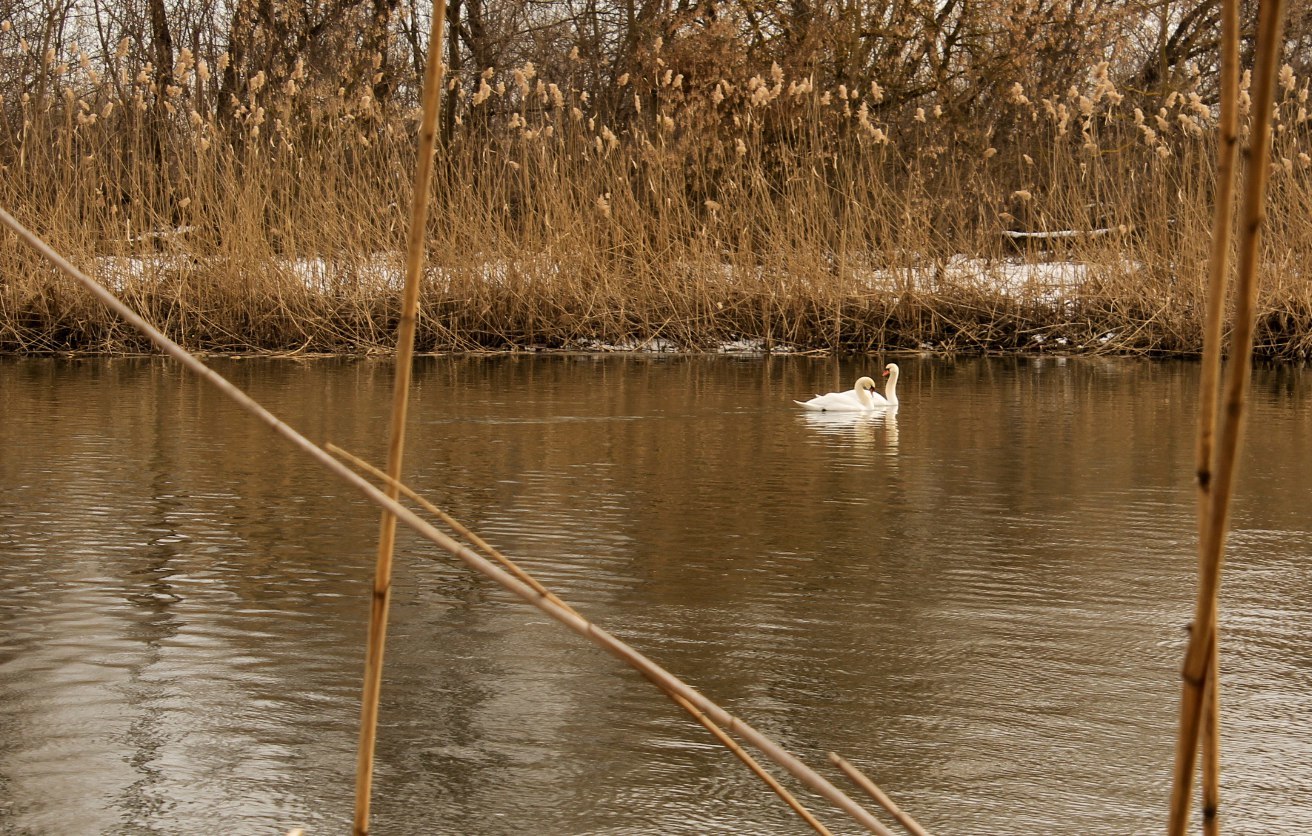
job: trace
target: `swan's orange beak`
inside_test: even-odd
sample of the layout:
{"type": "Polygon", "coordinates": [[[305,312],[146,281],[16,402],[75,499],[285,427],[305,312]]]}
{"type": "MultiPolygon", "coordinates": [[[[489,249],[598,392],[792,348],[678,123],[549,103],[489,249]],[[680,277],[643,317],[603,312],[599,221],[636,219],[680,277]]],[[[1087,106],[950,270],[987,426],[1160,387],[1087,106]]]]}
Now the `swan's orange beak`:
{"type": "Polygon", "coordinates": [[[887,377],[891,373],[887,369],[882,372],[882,376],[887,377]]]}

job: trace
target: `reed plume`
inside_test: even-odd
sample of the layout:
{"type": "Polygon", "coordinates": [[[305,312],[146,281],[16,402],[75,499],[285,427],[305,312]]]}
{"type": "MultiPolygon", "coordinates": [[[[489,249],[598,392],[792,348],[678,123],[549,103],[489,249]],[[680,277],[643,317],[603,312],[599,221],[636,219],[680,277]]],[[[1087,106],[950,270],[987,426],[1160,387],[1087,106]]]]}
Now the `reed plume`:
{"type": "MultiPolygon", "coordinates": [[[[1008,131],[975,132],[933,94],[901,106],[881,86],[834,84],[768,62],[705,76],[672,65],[675,41],[604,96],[572,80],[581,65],[485,67],[450,78],[432,195],[445,214],[425,226],[429,260],[418,285],[425,313],[415,324],[415,350],[624,348],[658,338],[693,351],[737,340],[793,350],[1104,351],[1188,355],[1201,354],[1206,285],[1192,267],[1209,259],[1210,214],[1220,184],[1210,163],[1225,141],[1195,76],[1169,95],[1132,91],[1104,64],[1067,91],[1048,89],[1022,76],[999,86],[990,120],[1008,131]]],[[[34,51],[13,50],[35,87],[0,104],[0,199],[25,219],[39,218],[62,252],[103,272],[173,338],[199,351],[392,352],[401,318],[411,168],[418,129],[419,78],[393,95],[291,61],[225,99],[217,95],[232,67],[194,55],[175,62],[170,90],[155,88],[147,58],[130,47],[47,67],[34,51]]],[[[0,292],[0,351],[149,351],[149,343],[60,287],[53,273],[18,251],[5,250],[0,265],[13,278],[0,292]]],[[[1279,81],[1271,193],[1283,206],[1312,206],[1312,122],[1307,115],[1308,80],[1292,68],[1279,81]]],[[[1312,349],[1312,294],[1305,281],[1277,281],[1260,296],[1254,350],[1266,356],[1298,358],[1312,349]]],[[[1262,256],[1278,268],[1304,262],[1312,241],[1312,214],[1292,211],[1274,218],[1262,256]]],[[[372,56],[351,59],[375,75],[372,56]]]]}

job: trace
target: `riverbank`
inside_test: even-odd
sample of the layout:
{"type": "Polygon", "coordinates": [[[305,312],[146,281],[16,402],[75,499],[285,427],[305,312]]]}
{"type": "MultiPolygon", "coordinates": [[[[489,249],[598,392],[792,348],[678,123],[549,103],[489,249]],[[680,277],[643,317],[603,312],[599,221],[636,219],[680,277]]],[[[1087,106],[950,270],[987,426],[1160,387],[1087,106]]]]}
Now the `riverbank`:
{"type": "MultiPolygon", "coordinates": [[[[1126,259],[1110,267],[1034,256],[976,260],[959,255],[928,266],[880,267],[868,262],[740,267],[730,264],[666,263],[620,276],[570,258],[433,267],[425,278],[417,346],[420,352],[569,350],[624,351],[869,353],[878,351],[1100,353],[1190,356],[1200,352],[1201,289],[1126,259]]],[[[176,253],[94,258],[85,268],[191,351],[228,354],[365,354],[392,351],[403,269],[400,254],[332,263],[322,259],[272,260],[254,267],[176,253]]],[[[94,353],[150,353],[148,341],[107,314],[93,299],[34,263],[22,282],[7,281],[0,319],[0,352],[11,354],[94,353]]],[[[1267,292],[1259,321],[1258,354],[1271,358],[1304,359],[1312,349],[1312,308],[1296,293],[1267,292]]]]}
{"type": "MultiPolygon", "coordinates": [[[[550,349],[661,344],[699,352],[742,341],[772,351],[864,352],[897,349],[976,352],[1054,349],[1191,356],[1199,352],[1215,178],[1216,127],[1210,108],[1194,90],[1127,99],[1104,71],[1042,98],[1018,91],[995,103],[990,121],[957,123],[927,107],[888,109],[877,89],[817,88],[812,78],[778,69],[740,81],[701,79],[696,96],[655,70],[625,108],[605,106],[569,84],[546,82],[527,65],[465,82],[481,92],[450,102],[460,123],[437,153],[418,351],[550,349]]],[[[396,328],[415,148],[413,113],[323,95],[297,110],[288,85],[251,89],[240,120],[182,89],[159,111],[141,110],[159,91],[95,74],[93,64],[58,75],[64,97],[24,101],[0,147],[0,205],[189,349],[208,352],[390,352],[396,328]]],[[[1290,72],[1281,82],[1265,234],[1257,354],[1298,359],[1312,351],[1312,157],[1306,81],[1290,72]]],[[[0,353],[146,351],[147,345],[11,239],[0,245],[0,353]]]]}

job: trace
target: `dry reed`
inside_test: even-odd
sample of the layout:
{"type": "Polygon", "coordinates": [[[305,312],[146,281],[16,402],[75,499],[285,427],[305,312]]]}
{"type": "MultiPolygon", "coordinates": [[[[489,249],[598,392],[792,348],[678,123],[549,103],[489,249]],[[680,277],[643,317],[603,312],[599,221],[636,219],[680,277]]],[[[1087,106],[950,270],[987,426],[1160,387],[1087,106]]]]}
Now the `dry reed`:
{"type": "MultiPolygon", "coordinates": [[[[393,398],[391,407],[385,493],[390,500],[396,501],[401,473],[421,279],[424,261],[430,190],[443,71],[441,49],[432,49],[428,55],[424,74],[423,105],[417,148],[411,213],[407,233],[405,282],[397,336],[393,398]]],[[[368,834],[375,745],[390,598],[396,518],[384,508],[381,519],[371,603],[362,694],[353,829],[356,836],[368,834]]],[[[429,43],[441,44],[445,21],[445,3],[435,2],[429,43]]]]}
{"type": "Polygon", "coordinates": [[[855,783],[893,817],[911,836],[929,836],[928,832],[879,788],[872,780],[844,758],[831,751],[829,758],[847,777],[855,783]]]}
{"type": "MultiPolygon", "coordinates": [[[[1201,493],[1206,493],[1206,512],[1201,514],[1197,600],[1182,672],[1182,691],[1174,773],[1167,832],[1175,836],[1186,832],[1193,778],[1200,739],[1208,748],[1204,760],[1218,758],[1216,728],[1219,690],[1216,685],[1218,648],[1216,631],[1220,577],[1242,430],[1246,415],[1258,297],[1258,255],[1266,213],[1266,187],[1270,168],[1267,162],[1284,12],[1282,0],[1268,0],[1261,4],[1257,37],[1257,63],[1253,82],[1249,164],[1240,217],[1239,255],[1229,364],[1223,387],[1214,450],[1199,471],[1201,493]],[[1207,731],[1202,729],[1202,715],[1210,713],[1207,731]]],[[[1206,801],[1218,805],[1219,764],[1215,761],[1207,765],[1206,801]]],[[[1199,458],[1209,441],[1211,403],[1200,404],[1199,458]]],[[[1218,809],[1205,809],[1205,827],[1214,832],[1219,830],[1218,809]]],[[[1223,285],[1225,258],[1214,261],[1213,286],[1223,285]]],[[[1219,322],[1209,322],[1208,337],[1220,339],[1219,322]]],[[[1220,349],[1207,352],[1219,367],[1220,349]]],[[[1228,209],[1218,205],[1218,225],[1228,209]]],[[[1216,375],[1216,370],[1204,369],[1204,375],[1216,375]]]]}
{"type": "MultiPolygon", "coordinates": [[[[1208,508],[1211,495],[1211,466],[1217,417],[1225,302],[1227,294],[1233,224],[1239,136],[1239,0],[1225,0],[1222,7],[1220,54],[1220,112],[1218,125],[1217,182],[1211,245],[1208,266],[1208,289],[1199,395],[1199,412],[1196,448],[1196,479],[1200,574],[1207,570],[1201,546],[1206,536],[1208,508]]],[[[1204,832],[1209,836],[1219,833],[1220,783],[1220,652],[1218,631],[1214,628],[1204,697],[1200,744],[1202,755],[1204,832]]]]}
{"type": "MultiPolygon", "coordinates": [[[[506,67],[487,77],[461,77],[447,99],[459,124],[437,153],[433,197],[445,208],[444,221],[426,226],[431,260],[420,287],[425,313],[416,324],[416,350],[624,347],[659,339],[693,351],[740,339],[795,350],[856,351],[926,347],[942,351],[1114,351],[1186,355],[1200,352],[1210,204],[1218,186],[1210,161],[1222,146],[1217,122],[1193,88],[1156,99],[1134,98],[1097,73],[1066,93],[998,102],[997,123],[1010,129],[988,142],[924,108],[923,121],[882,112],[872,92],[819,90],[808,75],[731,79],[702,79],[698,89],[635,76],[661,93],[626,121],[563,79],[528,79],[525,93],[506,67]]],[[[189,87],[170,100],[165,160],[152,163],[152,125],[135,103],[152,99],[149,82],[92,77],[77,67],[49,83],[73,94],[8,105],[17,130],[0,139],[0,201],[41,225],[73,260],[114,274],[116,288],[181,343],[201,351],[390,352],[402,312],[398,296],[412,186],[400,174],[410,167],[417,127],[406,108],[384,110],[308,70],[294,95],[269,85],[248,95],[238,120],[189,87]]],[[[150,345],[77,296],[60,290],[53,273],[17,252],[0,252],[0,351],[144,351],[150,345]]],[[[1312,247],[1311,211],[1291,211],[1274,222],[1263,257],[1290,275],[1261,296],[1256,345],[1263,355],[1298,358],[1312,349],[1312,289],[1300,271],[1312,247]]],[[[1312,211],[1312,160],[1306,79],[1290,75],[1278,103],[1272,200],[1312,211]]]]}

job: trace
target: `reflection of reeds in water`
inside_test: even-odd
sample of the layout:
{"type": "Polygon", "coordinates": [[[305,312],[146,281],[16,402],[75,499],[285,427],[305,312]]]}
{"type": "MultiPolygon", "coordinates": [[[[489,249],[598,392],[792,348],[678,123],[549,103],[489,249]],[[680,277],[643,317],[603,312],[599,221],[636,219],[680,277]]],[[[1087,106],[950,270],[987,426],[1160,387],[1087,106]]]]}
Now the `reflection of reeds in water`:
{"type": "MultiPolygon", "coordinates": [[[[327,449],[363,472],[367,472],[384,481],[398,492],[415,502],[485,554],[498,562],[518,579],[533,588],[535,592],[581,619],[580,614],[498,550],[446,513],[432,504],[396,479],[339,447],[329,444],[327,449]]],[[[803,805],[750,755],[709,718],[679,694],[666,691],[668,697],[704,727],[780,797],[800,817],[817,832],[825,836],[831,833],[803,805]]]]}

